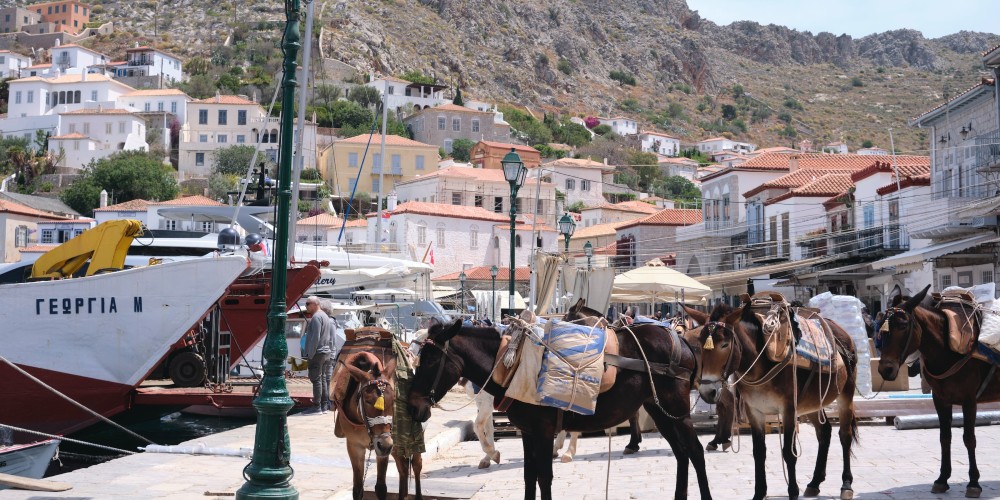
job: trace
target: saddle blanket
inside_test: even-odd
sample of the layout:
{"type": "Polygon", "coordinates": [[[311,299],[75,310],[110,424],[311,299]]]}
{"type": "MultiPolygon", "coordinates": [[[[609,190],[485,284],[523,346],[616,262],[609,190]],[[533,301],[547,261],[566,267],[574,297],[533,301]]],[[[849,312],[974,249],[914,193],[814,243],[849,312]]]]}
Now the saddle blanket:
{"type": "Polygon", "coordinates": [[[973,354],[973,358],[988,362],[995,365],[1000,365],[1000,353],[992,347],[979,341],[976,346],[976,350],[973,354]]]}
{"type": "Polygon", "coordinates": [[[546,324],[544,341],[545,349],[537,382],[537,392],[541,404],[564,409],[585,415],[594,415],[604,367],[603,359],[607,332],[602,328],[594,328],[566,322],[551,320],[546,324]]]}
{"type": "Polygon", "coordinates": [[[796,314],[796,321],[802,334],[795,347],[797,355],[817,364],[826,370],[830,367],[834,358],[834,343],[827,335],[821,319],[818,315],[807,318],[796,314]]]}

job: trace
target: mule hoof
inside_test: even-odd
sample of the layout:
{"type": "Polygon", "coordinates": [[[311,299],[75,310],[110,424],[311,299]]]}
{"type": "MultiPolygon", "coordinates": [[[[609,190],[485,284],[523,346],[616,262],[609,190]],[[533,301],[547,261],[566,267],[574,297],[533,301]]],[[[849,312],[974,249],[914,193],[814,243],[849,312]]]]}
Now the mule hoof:
{"type": "Polygon", "coordinates": [[[568,454],[564,454],[560,457],[560,461],[563,463],[569,463],[573,461],[573,456],[572,456],[568,454]]]}
{"type": "Polygon", "coordinates": [[[854,496],[854,494],[853,490],[849,489],[843,489],[841,490],[840,499],[843,500],[853,500],[854,496]]]}
{"type": "Polygon", "coordinates": [[[718,448],[717,444],[713,442],[710,442],[710,443],[706,445],[706,451],[716,451],[718,448]]]}
{"type": "Polygon", "coordinates": [[[731,448],[732,444],[731,441],[727,441],[723,443],[722,444],[722,450],[723,452],[727,451],[731,448]]]}
{"type": "Polygon", "coordinates": [[[492,457],[493,461],[498,464],[500,463],[500,461],[501,455],[499,451],[495,451],[492,457]]]}
{"type": "Polygon", "coordinates": [[[637,447],[628,447],[628,446],[623,450],[623,455],[628,455],[635,454],[639,452],[639,448],[637,447]]]}
{"type": "Polygon", "coordinates": [[[932,487],[931,493],[943,493],[949,490],[949,486],[947,483],[943,483],[935,482],[932,487]]]}
{"type": "Polygon", "coordinates": [[[485,457],[479,462],[478,467],[480,469],[486,469],[490,467],[490,461],[489,457],[485,457]]]}
{"type": "Polygon", "coordinates": [[[820,492],[819,488],[811,487],[812,486],[807,486],[807,487],[804,491],[802,496],[807,497],[816,497],[818,496],[820,492]]]}
{"type": "Polygon", "coordinates": [[[982,492],[982,488],[980,487],[968,486],[965,495],[966,498],[979,498],[982,492]]]}

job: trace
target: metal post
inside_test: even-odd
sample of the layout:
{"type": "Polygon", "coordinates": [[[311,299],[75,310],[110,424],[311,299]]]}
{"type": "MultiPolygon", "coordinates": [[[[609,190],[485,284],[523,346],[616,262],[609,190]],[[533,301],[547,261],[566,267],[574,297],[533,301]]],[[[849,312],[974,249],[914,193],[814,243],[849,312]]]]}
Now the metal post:
{"type": "Polygon", "coordinates": [[[264,373],[258,396],[253,403],[258,415],[252,459],[243,472],[247,480],[236,494],[236,499],[280,499],[297,500],[299,495],[290,482],[293,472],[290,466],[290,441],[287,429],[287,414],[294,404],[285,385],[284,372],[287,349],[285,333],[287,311],[285,294],[287,278],[289,219],[291,191],[290,186],[292,155],[292,123],[296,85],[296,60],[300,43],[299,23],[300,19],[300,0],[285,0],[286,25],[284,35],[284,70],[282,86],[281,139],[279,150],[279,165],[275,246],[273,260],[270,306],[267,318],[268,330],[264,343],[264,373]]]}
{"type": "Polygon", "coordinates": [[[516,211],[516,200],[518,189],[517,184],[511,184],[510,212],[510,249],[509,272],[509,295],[508,308],[512,314],[514,307],[515,281],[515,233],[516,211]]]}
{"type": "Polygon", "coordinates": [[[496,276],[495,272],[491,278],[492,284],[492,291],[491,314],[491,322],[495,323],[496,319],[495,317],[496,309],[496,303],[495,299],[496,291],[495,284],[496,280],[496,276]]]}
{"type": "Polygon", "coordinates": [[[382,106],[382,121],[381,134],[380,157],[381,164],[379,167],[379,184],[377,194],[377,209],[376,234],[375,243],[380,243],[382,235],[383,195],[385,160],[385,140],[387,120],[388,88],[388,80],[386,79],[384,83],[382,106]]]}
{"type": "Polygon", "coordinates": [[[299,99],[295,155],[292,174],[293,182],[292,202],[295,206],[290,210],[289,229],[289,237],[288,242],[290,255],[295,256],[296,234],[296,227],[298,219],[298,204],[300,196],[300,180],[302,171],[304,167],[304,148],[305,122],[307,103],[307,97],[306,88],[309,82],[312,41],[312,35],[315,1],[311,0],[306,0],[307,5],[305,25],[306,37],[303,49],[302,71],[303,81],[299,99]]]}

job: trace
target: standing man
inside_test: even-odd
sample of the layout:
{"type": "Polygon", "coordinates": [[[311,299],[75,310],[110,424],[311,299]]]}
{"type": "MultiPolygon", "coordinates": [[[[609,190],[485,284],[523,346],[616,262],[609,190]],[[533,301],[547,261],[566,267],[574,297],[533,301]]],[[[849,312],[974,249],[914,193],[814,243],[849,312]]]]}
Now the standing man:
{"type": "Polygon", "coordinates": [[[306,299],[306,310],[311,318],[306,327],[306,338],[304,356],[308,361],[308,375],[313,387],[313,402],[315,406],[303,413],[313,414],[325,413],[329,403],[329,378],[325,377],[331,365],[331,347],[333,343],[330,336],[331,332],[330,317],[321,308],[321,302],[319,297],[311,296],[306,299]]]}
{"type": "Polygon", "coordinates": [[[326,300],[321,306],[322,311],[329,317],[328,326],[328,335],[330,352],[326,370],[324,371],[325,391],[325,403],[322,409],[327,411],[332,410],[332,403],[329,398],[329,396],[333,389],[330,384],[338,356],[346,340],[343,329],[340,328],[339,323],[334,314],[333,301],[326,300]]]}

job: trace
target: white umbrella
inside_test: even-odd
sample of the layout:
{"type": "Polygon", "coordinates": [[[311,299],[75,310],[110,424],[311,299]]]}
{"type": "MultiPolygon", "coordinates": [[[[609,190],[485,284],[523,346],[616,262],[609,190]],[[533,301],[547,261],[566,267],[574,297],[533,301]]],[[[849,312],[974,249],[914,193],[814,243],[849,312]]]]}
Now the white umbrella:
{"type": "Polygon", "coordinates": [[[683,296],[686,303],[700,303],[711,295],[711,289],[707,286],[688,276],[669,267],[661,265],[648,265],[643,266],[619,275],[615,277],[611,300],[615,302],[672,302],[679,299],[683,296]]]}

